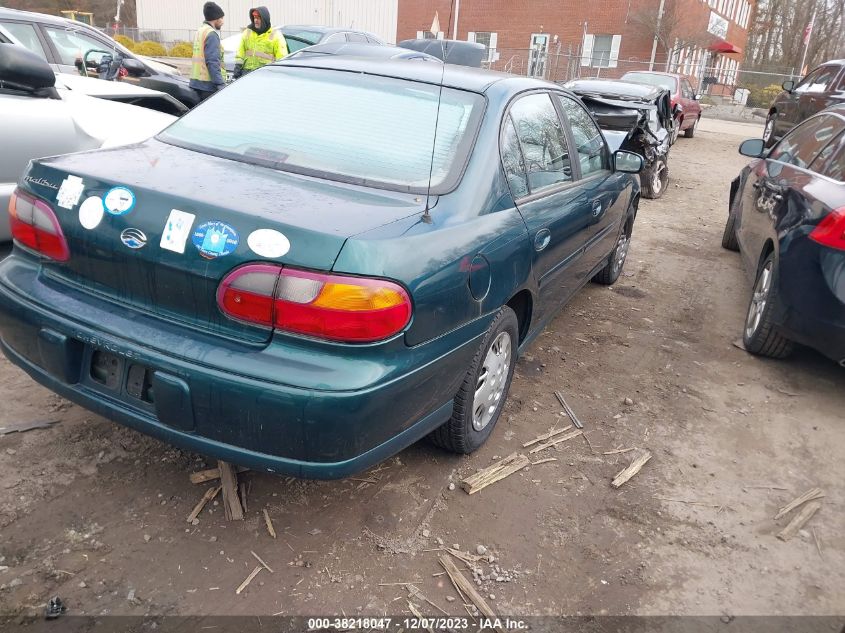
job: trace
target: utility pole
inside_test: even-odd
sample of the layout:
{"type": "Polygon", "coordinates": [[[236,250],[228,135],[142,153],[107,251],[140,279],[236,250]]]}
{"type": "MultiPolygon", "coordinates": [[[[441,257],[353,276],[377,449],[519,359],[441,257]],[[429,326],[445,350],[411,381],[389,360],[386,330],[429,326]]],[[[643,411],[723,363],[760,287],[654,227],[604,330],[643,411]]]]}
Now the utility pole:
{"type": "Polygon", "coordinates": [[[458,37],[458,23],[460,8],[460,0],[455,0],[455,12],[453,26],[452,39],[457,41],[458,37]]]}
{"type": "Polygon", "coordinates": [[[660,3],[657,16],[657,20],[655,32],[649,66],[649,71],[653,71],[656,57],[657,47],[661,30],[664,11],[665,4],[665,0],[660,0],[660,3]]]}

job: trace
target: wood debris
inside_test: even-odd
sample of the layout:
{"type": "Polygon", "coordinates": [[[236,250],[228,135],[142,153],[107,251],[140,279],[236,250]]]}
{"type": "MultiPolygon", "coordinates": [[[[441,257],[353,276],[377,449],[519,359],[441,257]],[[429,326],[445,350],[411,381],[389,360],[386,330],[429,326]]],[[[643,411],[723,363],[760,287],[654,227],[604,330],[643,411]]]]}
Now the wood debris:
{"type": "Polygon", "coordinates": [[[550,462],[557,461],[557,458],[551,457],[550,458],[546,458],[539,460],[535,462],[531,462],[531,465],[534,466],[550,462]]]}
{"type": "MultiPolygon", "coordinates": [[[[204,483],[208,481],[212,481],[220,478],[220,472],[219,468],[213,468],[211,469],[195,472],[189,475],[191,483],[196,484],[204,483]]],[[[235,471],[239,474],[250,470],[244,467],[237,467],[235,471]]]]}
{"type": "Polygon", "coordinates": [[[406,588],[409,592],[409,598],[415,598],[423,601],[427,603],[437,609],[443,614],[448,616],[449,614],[435,603],[430,600],[413,584],[406,584],[406,588]]]}
{"type": "MultiPolygon", "coordinates": [[[[426,622],[425,618],[412,602],[409,599],[407,602],[409,609],[414,616],[421,621],[426,622]]],[[[426,630],[430,633],[434,633],[434,629],[427,625],[426,630]]]]}
{"type": "Polygon", "coordinates": [[[442,548],[453,556],[471,567],[475,564],[483,560],[486,561],[488,560],[486,556],[481,556],[465,552],[452,548],[446,547],[448,548],[442,548]]]}
{"type": "Polygon", "coordinates": [[[572,424],[566,427],[561,429],[555,430],[551,430],[547,433],[539,436],[523,444],[523,448],[526,448],[535,444],[541,442],[545,441],[553,437],[569,430],[573,428],[572,424]]]}
{"type": "Polygon", "coordinates": [[[272,521],[266,508],[263,511],[266,526],[268,532],[272,538],[276,539],[277,537],[272,521]]]}
{"type": "Polygon", "coordinates": [[[821,489],[816,487],[810,489],[800,496],[796,498],[785,506],[781,508],[775,516],[773,520],[778,520],[790,512],[808,501],[811,501],[825,496],[821,489]]]}
{"type": "Polygon", "coordinates": [[[5,425],[0,428],[0,436],[18,432],[23,433],[35,429],[49,428],[51,426],[59,423],[59,420],[36,420],[32,421],[20,422],[5,425]]]}
{"type": "Polygon", "coordinates": [[[242,481],[239,485],[240,494],[240,498],[244,513],[248,512],[247,497],[247,483],[242,481]]]}
{"type": "Polygon", "coordinates": [[[244,520],[244,513],[238,493],[237,475],[233,466],[226,462],[218,461],[218,465],[222,487],[223,506],[227,520],[244,520]]]}
{"type": "Polygon", "coordinates": [[[777,534],[777,538],[781,540],[786,541],[792,538],[812,517],[821,507],[821,502],[814,501],[805,506],[801,510],[782,531],[777,534]]]}
{"type": "Polygon", "coordinates": [[[241,584],[236,590],[235,593],[239,595],[252,581],[262,570],[264,567],[260,565],[255,567],[249,575],[241,584]]]}
{"type": "Polygon", "coordinates": [[[217,486],[208,489],[204,495],[196,505],[186,519],[187,523],[191,523],[196,519],[207,504],[209,502],[214,499],[221,490],[222,486],[217,486]]]}
{"type": "Polygon", "coordinates": [[[620,487],[638,473],[642,468],[652,457],[651,451],[644,450],[631,463],[630,465],[618,473],[617,474],[611,483],[613,487],[618,488],[620,487]]]}
{"type": "Polygon", "coordinates": [[[523,454],[513,453],[491,466],[481,470],[474,474],[462,480],[461,485],[464,491],[471,495],[496,482],[522,469],[530,464],[528,457],[523,454]]]}
{"type": "MultiPolygon", "coordinates": [[[[439,561],[441,565],[447,573],[453,584],[460,594],[468,596],[480,613],[489,618],[496,619],[496,614],[483,598],[478,592],[472,582],[467,579],[455,565],[453,561],[446,555],[439,555],[439,561]]],[[[504,629],[500,626],[495,629],[500,633],[504,633],[504,629]]]]}
{"type": "Polygon", "coordinates": [[[604,452],[602,454],[607,456],[608,455],[622,454],[636,450],[638,450],[634,447],[630,448],[621,449],[616,449],[604,452]]]}
{"type": "Polygon", "coordinates": [[[568,405],[563,396],[559,391],[554,391],[555,396],[576,428],[583,429],[583,425],[577,417],[569,405],[568,405]]]}
{"type": "Polygon", "coordinates": [[[529,451],[529,454],[533,454],[574,438],[584,434],[582,430],[574,430],[562,436],[553,439],[543,444],[537,446],[529,451]]]}
{"type": "Polygon", "coordinates": [[[254,557],[265,569],[272,574],[273,570],[269,567],[265,561],[253,551],[251,549],[251,553],[254,557]]]}

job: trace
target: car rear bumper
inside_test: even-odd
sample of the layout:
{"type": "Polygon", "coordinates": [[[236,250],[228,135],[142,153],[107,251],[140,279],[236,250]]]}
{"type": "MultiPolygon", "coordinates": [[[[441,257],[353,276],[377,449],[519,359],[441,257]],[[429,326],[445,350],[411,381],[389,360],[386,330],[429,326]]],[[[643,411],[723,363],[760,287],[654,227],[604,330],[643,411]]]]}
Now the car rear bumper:
{"type": "Polygon", "coordinates": [[[822,246],[804,236],[796,237],[781,253],[779,269],[781,313],[778,322],[786,335],[797,342],[814,348],[826,356],[840,363],[845,363],[845,252],[822,246]]]}
{"type": "MultiPolygon", "coordinates": [[[[192,338],[192,357],[175,356],[148,335],[145,320],[154,319],[92,298],[82,304],[37,272],[37,267],[14,256],[0,264],[0,346],[6,356],[38,382],[70,400],[105,417],[183,448],[259,470],[307,478],[332,479],[356,473],[402,450],[448,420],[458,387],[490,319],[483,318],[438,340],[413,348],[401,347],[414,361],[405,365],[393,354],[383,354],[380,366],[371,353],[365,360],[341,349],[312,363],[290,361],[279,353],[280,342],[274,341],[262,349],[226,347],[225,361],[210,365],[207,360],[220,358],[220,348],[200,337],[192,338]],[[329,383],[315,388],[315,372],[319,376],[358,376],[355,387],[333,392],[329,383]],[[268,379],[267,366],[275,366],[276,380],[268,379]],[[108,330],[90,324],[107,322],[112,325],[108,330]],[[393,371],[397,365],[408,367],[400,373],[393,371]],[[264,368],[248,374],[243,368],[264,368]]],[[[161,321],[161,336],[166,339],[168,324],[161,321]]]]}

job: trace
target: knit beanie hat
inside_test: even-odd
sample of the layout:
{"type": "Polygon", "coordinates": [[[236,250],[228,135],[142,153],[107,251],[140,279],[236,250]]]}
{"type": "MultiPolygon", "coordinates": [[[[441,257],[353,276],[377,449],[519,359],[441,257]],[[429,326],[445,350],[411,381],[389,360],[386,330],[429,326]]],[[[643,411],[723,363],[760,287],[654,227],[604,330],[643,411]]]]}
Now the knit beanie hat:
{"type": "Polygon", "coordinates": [[[203,9],[203,13],[205,21],[212,21],[224,17],[224,13],[222,9],[219,5],[214,2],[209,1],[204,4],[203,9]]]}

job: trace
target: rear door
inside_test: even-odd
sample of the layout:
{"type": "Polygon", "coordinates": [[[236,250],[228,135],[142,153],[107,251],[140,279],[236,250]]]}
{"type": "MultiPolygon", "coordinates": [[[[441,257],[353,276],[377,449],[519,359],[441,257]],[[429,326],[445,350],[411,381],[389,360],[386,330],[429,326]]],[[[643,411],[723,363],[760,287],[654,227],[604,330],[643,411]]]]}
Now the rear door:
{"type": "Polygon", "coordinates": [[[544,91],[525,94],[512,103],[503,123],[502,138],[502,153],[506,174],[519,210],[527,226],[533,249],[533,272],[539,288],[538,316],[545,314],[561,303],[577,289],[586,273],[583,255],[585,233],[593,222],[586,198],[577,181],[579,173],[577,161],[573,162],[568,139],[550,94],[544,91]]]}
{"type": "Polygon", "coordinates": [[[819,112],[827,107],[830,94],[833,92],[840,69],[839,65],[825,65],[820,68],[820,72],[817,73],[812,82],[803,87],[800,95],[798,108],[800,120],[803,120],[819,112]]]}

